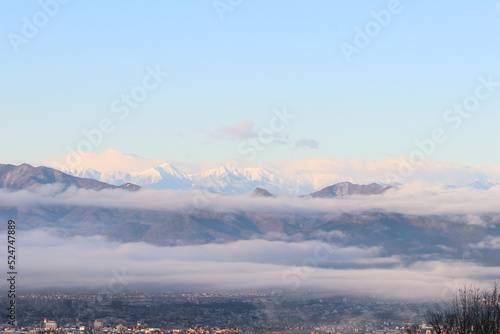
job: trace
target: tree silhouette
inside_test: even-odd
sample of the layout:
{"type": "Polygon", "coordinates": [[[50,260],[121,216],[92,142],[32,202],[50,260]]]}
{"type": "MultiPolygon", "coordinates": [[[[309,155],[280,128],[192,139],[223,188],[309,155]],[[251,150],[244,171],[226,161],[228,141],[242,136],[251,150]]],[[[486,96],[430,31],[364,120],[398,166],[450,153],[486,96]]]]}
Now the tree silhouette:
{"type": "Polygon", "coordinates": [[[483,289],[467,286],[459,289],[458,293],[450,304],[438,310],[429,310],[426,314],[426,320],[429,325],[432,326],[436,334],[500,334],[500,281],[496,281],[492,285],[490,289],[483,289]]]}

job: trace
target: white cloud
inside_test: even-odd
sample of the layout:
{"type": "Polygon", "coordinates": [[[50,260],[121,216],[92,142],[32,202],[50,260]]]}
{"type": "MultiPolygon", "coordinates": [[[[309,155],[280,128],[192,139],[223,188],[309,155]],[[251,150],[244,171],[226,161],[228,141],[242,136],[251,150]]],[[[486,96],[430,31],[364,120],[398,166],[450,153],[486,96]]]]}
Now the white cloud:
{"type": "Polygon", "coordinates": [[[475,244],[469,245],[470,248],[475,249],[491,249],[500,250],[500,237],[494,236],[489,236],[484,239],[484,240],[480,242],[475,244]]]}
{"type": "MultiPolygon", "coordinates": [[[[136,172],[140,172],[146,169],[164,164],[166,161],[162,159],[148,159],[129,154],[125,154],[113,149],[108,149],[107,151],[100,153],[91,153],[85,154],[80,152],[76,155],[83,160],[77,164],[78,169],[89,168],[102,172],[107,172],[120,171],[132,173],[136,172]]],[[[66,154],[62,156],[49,158],[42,162],[43,165],[59,169],[72,166],[72,164],[67,161],[73,161],[71,156],[75,156],[75,153],[71,154],[66,154]]]]}
{"type": "Polygon", "coordinates": [[[319,148],[319,142],[313,139],[304,138],[300,138],[296,143],[295,146],[300,148],[301,147],[315,149],[319,148]]]}
{"type": "Polygon", "coordinates": [[[381,195],[361,196],[353,196],[340,199],[329,199],[286,197],[271,198],[251,197],[243,195],[228,196],[201,191],[179,190],[158,190],[146,189],[136,192],[131,192],[119,190],[105,190],[97,191],[71,188],[54,196],[47,196],[53,186],[49,185],[50,190],[45,190],[45,186],[40,188],[38,193],[23,191],[12,192],[0,191],[0,200],[3,204],[12,206],[42,204],[86,206],[92,206],[110,208],[129,208],[149,210],[176,211],[187,212],[199,209],[199,203],[204,204],[203,208],[209,208],[214,211],[219,212],[251,211],[266,212],[306,213],[337,214],[344,212],[357,212],[371,210],[378,210],[418,215],[448,215],[467,215],[465,221],[472,225],[483,224],[479,214],[500,212],[500,186],[494,187],[488,190],[477,190],[468,188],[446,189],[412,184],[390,190],[381,195]]]}

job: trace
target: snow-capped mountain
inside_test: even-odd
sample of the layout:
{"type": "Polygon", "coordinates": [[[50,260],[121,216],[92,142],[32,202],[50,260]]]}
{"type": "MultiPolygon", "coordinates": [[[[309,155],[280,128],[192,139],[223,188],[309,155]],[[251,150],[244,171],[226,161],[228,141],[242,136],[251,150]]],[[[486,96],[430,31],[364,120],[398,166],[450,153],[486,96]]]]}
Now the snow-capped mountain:
{"type": "MultiPolygon", "coordinates": [[[[121,171],[105,172],[100,172],[90,168],[78,170],[74,169],[60,169],[65,173],[78,177],[89,178],[119,186],[126,183],[132,183],[144,187],[159,189],[205,189],[210,191],[231,194],[244,194],[252,192],[256,188],[263,188],[274,194],[294,196],[308,194],[338,183],[345,182],[355,183],[357,181],[350,177],[334,174],[297,173],[295,177],[282,177],[278,172],[263,168],[230,168],[223,166],[194,174],[188,174],[176,166],[170,163],[163,164],[137,173],[130,173],[121,171]]],[[[472,179],[467,182],[463,181],[452,184],[427,181],[429,185],[447,188],[457,188],[466,187],[485,190],[500,185],[499,182],[483,178],[481,179],[472,179]]],[[[420,179],[419,183],[423,183],[420,179]]]]}
{"type": "Polygon", "coordinates": [[[102,153],[91,155],[92,159],[81,164],[75,168],[66,168],[63,163],[65,159],[61,158],[45,164],[68,174],[79,177],[92,179],[118,186],[127,183],[158,189],[201,189],[230,194],[243,194],[252,192],[257,187],[263,188],[274,194],[295,196],[309,194],[337,183],[346,182],[361,184],[379,183],[385,185],[419,184],[445,188],[468,188],[486,190],[500,185],[500,166],[467,166],[456,163],[442,163],[429,160],[424,165],[420,166],[408,177],[392,182],[387,178],[387,174],[398,175],[398,169],[404,159],[369,160],[349,159],[313,158],[264,164],[258,167],[239,166],[235,167],[224,165],[205,170],[200,166],[197,172],[189,173],[184,169],[191,166],[181,162],[167,162],[161,159],[145,159],[111,150],[102,153]]]}
{"type": "Polygon", "coordinates": [[[297,194],[310,191],[308,190],[315,190],[309,186],[301,186],[292,180],[284,178],[272,171],[262,168],[230,168],[223,166],[200,173],[190,174],[186,173],[178,167],[170,163],[164,163],[164,164],[138,172],[111,171],[101,172],[91,168],[84,168],[80,169],[70,168],[58,168],[63,172],[75,176],[93,179],[115,185],[120,185],[126,183],[131,183],[142,186],[157,189],[206,189],[211,191],[232,194],[242,194],[251,192],[257,187],[264,187],[270,191],[281,194],[297,194]]]}
{"type": "Polygon", "coordinates": [[[251,192],[257,187],[262,187],[267,189],[272,192],[280,194],[296,194],[305,193],[314,189],[308,185],[302,186],[292,180],[284,178],[272,171],[262,168],[235,168],[233,169],[223,166],[203,172],[189,175],[173,164],[165,163],[159,166],[147,169],[141,172],[136,173],[132,173],[120,171],[104,172],[100,172],[90,168],[79,169],[61,168],[62,172],[75,176],[89,178],[115,185],[120,185],[126,183],[131,183],[142,186],[157,189],[206,189],[211,191],[232,194],[243,194],[251,192]]]}

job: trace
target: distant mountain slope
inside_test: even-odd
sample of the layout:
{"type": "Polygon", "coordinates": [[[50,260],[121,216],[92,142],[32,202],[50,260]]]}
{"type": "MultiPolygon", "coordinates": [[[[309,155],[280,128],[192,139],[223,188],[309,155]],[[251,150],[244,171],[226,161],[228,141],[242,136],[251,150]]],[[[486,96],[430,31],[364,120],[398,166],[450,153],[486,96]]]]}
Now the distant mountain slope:
{"type": "MultiPolygon", "coordinates": [[[[483,215],[484,226],[469,224],[463,215],[422,216],[408,215],[392,212],[376,212],[340,213],[336,215],[311,210],[302,212],[276,211],[264,212],[252,209],[235,212],[220,212],[205,210],[188,212],[152,210],[128,208],[113,208],[69,205],[24,205],[12,206],[0,204],[0,220],[6,221],[10,219],[21,222],[20,228],[27,230],[42,228],[56,228],[65,235],[101,235],[118,242],[144,242],[161,246],[188,245],[231,242],[239,240],[262,239],[300,241],[317,240],[344,247],[382,247],[387,256],[398,256],[403,261],[411,261],[438,259],[478,260],[485,264],[495,266],[500,265],[500,249],[494,248],[481,249],[474,246],[488,238],[500,236],[500,215],[483,215]]],[[[0,226],[0,231],[5,231],[7,225],[0,226]]],[[[359,265],[371,265],[367,263],[359,265]]]]}
{"type": "Polygon", "coordinates": [[[373,183],[365,185],[354,184],[350,182],[341,182],[324,188],[320,190],[310,194],[308,196],[316,198],[327,198],[342,197],[354,195],[370,195],[381,194],[394,187],[388,186],[383,186],[379,184],[373,183]]]}
{"type": "Polygon", "coordinates": [[[112,185],[89,178],[81,178],[69,175],[54,169],[46,167],[34,167],[28,164],[23,164],[18,166],[7,164],[0,164],[0,188],[15,190],[29,189],[37,186],[49,184],[59,184],[63,185],[63,189],[73,186],[78,188],[95,190],[112,189],[123,189],[135,191],[141,187],[128,183],[118,186],[112,185]]]}
{"type": "Polygon", "coordinates": [[[254,191],[249,195],[256,197],[277,197],[275,196],[265,189],[258,187],[254,189],[254,191]]]}

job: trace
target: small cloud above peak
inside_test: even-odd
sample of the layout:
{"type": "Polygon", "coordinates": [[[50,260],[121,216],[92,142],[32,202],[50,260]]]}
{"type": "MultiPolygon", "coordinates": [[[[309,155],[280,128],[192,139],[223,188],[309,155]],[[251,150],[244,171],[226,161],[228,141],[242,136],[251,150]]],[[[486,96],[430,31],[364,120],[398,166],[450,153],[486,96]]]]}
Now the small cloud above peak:
{"type": "Polygon", "coordinates": [[[220,139],[247,139],[252,138],[256,136],[256,132],[254,131],[255,123],[249,120],[246,120],[228,127],[223,127],[211,133],[212,137],[220,139]]]}

